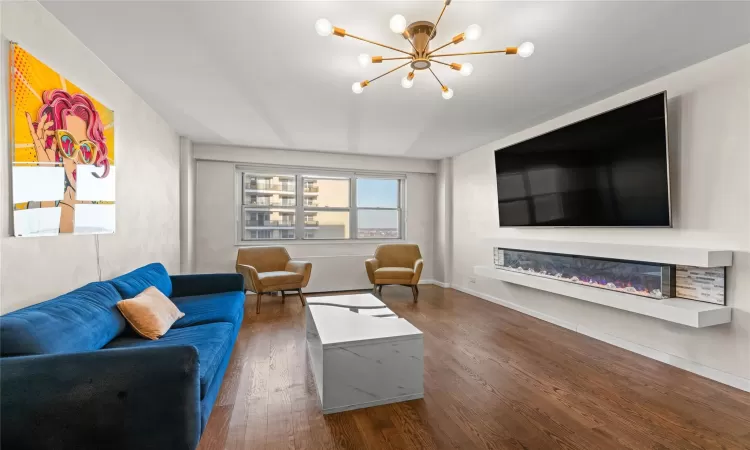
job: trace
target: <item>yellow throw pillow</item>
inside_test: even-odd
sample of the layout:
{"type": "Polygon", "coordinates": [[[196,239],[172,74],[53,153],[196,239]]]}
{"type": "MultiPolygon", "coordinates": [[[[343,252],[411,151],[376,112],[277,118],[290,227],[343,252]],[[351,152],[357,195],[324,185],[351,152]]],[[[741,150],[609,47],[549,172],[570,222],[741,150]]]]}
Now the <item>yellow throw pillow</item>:
{"type": "Polygon", "coordinates": [[[122,300],[117,303],[117,307],[128,322],[138,334],[148,339],[155,340],[163,336],[178,319],[182,318],[185,314],[179,310],[175,304],[160,291],[155,287],[151,286],[132,299],[122,300]]]}

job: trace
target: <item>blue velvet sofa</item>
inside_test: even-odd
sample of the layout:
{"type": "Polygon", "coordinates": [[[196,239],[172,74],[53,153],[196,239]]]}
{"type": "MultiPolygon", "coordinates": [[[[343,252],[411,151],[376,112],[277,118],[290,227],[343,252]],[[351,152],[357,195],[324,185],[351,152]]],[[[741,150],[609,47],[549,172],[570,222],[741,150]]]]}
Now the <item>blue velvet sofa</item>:
{"type": "Polygon", "coordinates": [[[243,317],[244,309],[244,281],[240,274],[169,275],[161,264],[151,264],[109,281],[95,282],[58,297],[0,317],[0,447],[6,449],[195,449],[218,394],[243,317]],[[166,295],[185,313],[161,339],[155,341],[144,339],[134,333],[116,307],[118,300],[134,297],[149,286],[155,286],[166,295]]]}

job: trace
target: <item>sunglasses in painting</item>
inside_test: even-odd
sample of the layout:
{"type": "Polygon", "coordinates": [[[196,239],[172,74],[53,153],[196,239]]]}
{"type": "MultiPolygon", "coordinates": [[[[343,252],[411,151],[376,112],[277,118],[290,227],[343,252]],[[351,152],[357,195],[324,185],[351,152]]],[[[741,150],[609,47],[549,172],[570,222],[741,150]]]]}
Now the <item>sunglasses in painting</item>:
{"type": "Polygon", "coordinates": [[[64,157],[74,160],[79,153],[84,164],[91,164],[95,162],[98,150],[97,144],[89,140],[85,140],[77,141],[73,135],[64,130],[56,130],[56,137],[59,150],[64,157]]]}

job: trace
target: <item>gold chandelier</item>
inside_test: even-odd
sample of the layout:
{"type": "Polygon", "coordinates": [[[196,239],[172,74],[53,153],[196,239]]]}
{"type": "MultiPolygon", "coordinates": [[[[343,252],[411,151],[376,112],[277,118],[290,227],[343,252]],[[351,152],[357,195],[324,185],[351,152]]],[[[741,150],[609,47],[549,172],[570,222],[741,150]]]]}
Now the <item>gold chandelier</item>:
{"type": "Polygon", "coordinates": [[[361,66],[365,67],[371,63],[380,63],[393,60],[407,60],[406,62],[372,79],[356,82],[352,86],[352,92],[359,94],[374,81],[409,65],[411,70],[401,81],[402,87],[411,89],[416,71],[429,70],[440,85],[443,98],[448,99],[453,98],[453,90],[441,82],[431,67],[433,63],[441,64],[457,71],[466,77],[473,72],[473,66],[469,63],[460,64],[453,62],[449,63],[438,59],[447,57],[503,53],[507,55],[512,55],[516,54],[524,58],[530,56],[534,50],[534,44],[526,42],[516,47],[506,47],[505,49],[462,53],[435,53],[450,45],[456,45],[465,40],[477,40],[481,35],[481,26],[474,24],[469,26],[466,31],[455,36],[448,42],[431,51],[429,42],[435,37],[438,25],[446,9],[450,4],[452,0],[445,0],[443,7],[435,23],[427,21],[420,21],[414,22],[407,26],[405,17],[397,14],[390,19],[390,27],[393,32],[400,34],[410,43],[412,51],[406,51],[354,35],[341,28],[333,27],[329,21],[323,18],[318,20],[315,25],[317,33],[322,36],[328,36],[332,34],[336,36],[353,38],[407,55],[398,57],[370,56],[366,54],[360,54],[358,59],[361,66]]]}

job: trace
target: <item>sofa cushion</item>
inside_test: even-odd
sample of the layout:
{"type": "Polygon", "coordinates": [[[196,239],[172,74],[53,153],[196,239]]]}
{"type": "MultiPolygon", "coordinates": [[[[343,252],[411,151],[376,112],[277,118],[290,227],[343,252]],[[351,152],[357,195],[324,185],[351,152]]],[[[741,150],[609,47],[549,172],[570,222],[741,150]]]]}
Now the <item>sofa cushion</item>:
{"type": "Polygon", "coordinates": [[[154,340],[159,338],[165,334],[177,320],[185,316],[184,312],[180,311],[176,305],[156,288],[152,286],[148,288],[134,298],[122,300],[117,303],[117,307],[135,332],[143,337],[154,340]]]}
{"type": "Polygon", "coordinates": [[[164,266],[159,263],[152,263],[108,281],[113,285],[124,299],[129,299],[134,297],[149,287],[154,286],[162,292],[165,296],[170,297],[172,294],[172,282],[164,266]]]}
{"type": "Polygon", "coordinates": [[[268,287],[292,284],[293,283],[301,283],[304,277],[303,275],[295,272],[281,271],[272,271],[270,272],[263,272],[258,275],[260,282],[264,287],[268,287]]]}
{"type": "Polygon", "coordinates": [[[225,322],[238,326],[242,320],[244,310],[245,294],[242,292],[235,291],[222,293],[181,297],[175,297],[171,299],[179,309],[186,314],[184,317],[178,320],[173,324],[172,328],[179,328],[204,324],[208,323],[225,322]]]}
{"type": "Polygon", "coordinates": [[[116,307],[116,303],[122,299],[117,290],[109,283],[95,282],[50,300],[15,311],[0,317],[0,351],[3,356],[82,352],[100,349],[124,330],[126,322],[116,307]]]}
{"type": "Polygon", "coordinates": [[[375,270],[375,275],[376,279],[399,279],[410,280],[414,275],[413,269],[400,267],[383,267],[375,270]]]}
{"type": "Polygon", "coordinates": [[[184,297],[236,291],[243,292],[245,291],[243,274],[235,273],[212,273],[210,274],[198,274],[170,275],[172,286],[172,293],[171,297],[184,297]]]}
{"type": "Polygon", "coordinates": [[[162,337],[158,340],[150,340],[134,336],[125,336],[117,338],[104,347],[107,348],[126,348],[156,346],[183,345],[192,345],[198,350],[200,385],[200,398],[203,399],[206,392],[218,370],[226,354],[231,351],[234,335],[234,328],[232,324],[223,322],[176,329],[171,329],[162,337]]]}
{"type": "Polygon", "coordinates": [[[221,362],[213,381],[207,388],[203,397],[200,402],[201,431],[205,430],[207,423],[220,391],[223,380],[228,366],[231,359],[231,352],[229,352],[221,362]]]}

